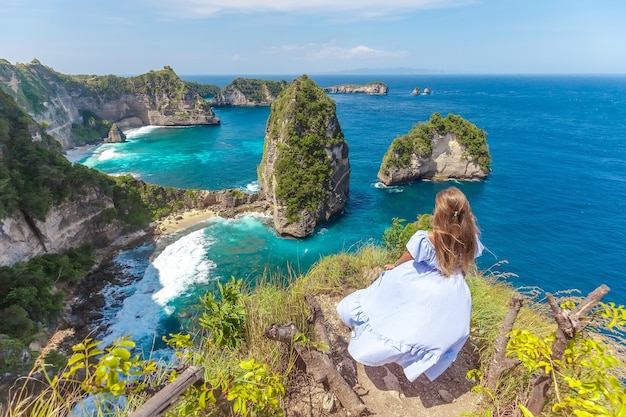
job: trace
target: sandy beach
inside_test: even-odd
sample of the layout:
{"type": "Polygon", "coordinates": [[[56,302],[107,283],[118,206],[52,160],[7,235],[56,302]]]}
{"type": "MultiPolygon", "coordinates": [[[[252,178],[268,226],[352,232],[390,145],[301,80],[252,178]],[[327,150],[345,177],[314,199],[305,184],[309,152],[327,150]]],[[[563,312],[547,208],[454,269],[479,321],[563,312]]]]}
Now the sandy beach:
{"type": "Polygon", "coordinates": [[[95,145],[89,145],[79,146],[72,148],[64,150],[64,155],[70,162],[75,163],[79,161],[86,156],[91,154],[94,150],[99,144],[95,145]]]}
{"type": "Polygon", "coordinates": [[[213,210],[209,209],[200,210],[196,209],[186,210],[187,211],[172,214],[158,221],[155,230],[155,235],[169,235],[177,233],[189,228],[196,224],[216,216],[216,214],[213,210]]]}

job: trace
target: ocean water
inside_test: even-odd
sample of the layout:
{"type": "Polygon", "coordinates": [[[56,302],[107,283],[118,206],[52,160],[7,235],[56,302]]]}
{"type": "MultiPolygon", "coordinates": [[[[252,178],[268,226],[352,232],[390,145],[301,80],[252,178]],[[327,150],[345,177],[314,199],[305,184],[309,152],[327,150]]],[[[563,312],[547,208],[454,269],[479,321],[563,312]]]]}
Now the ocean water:
{"type": "MultiPolygon", "coordinates": [[[[313,236],[297,241],[276,237],[267,217],[247,215],[234,219],[213,219],[167,241],[122,252],[117,260],[135,273],[138,280],[127,288],[111,289],[128,295],[121,305],[112,303],[107,312],[111,325],[106,340],[125,335],[148,341],[185,327],[188,313],[194,310],[199,295],[216,288],[214,283],[235,277],[253,281],[265,272],[289,271],[304,272],[323,255],[355,249],[369,242],[377,242],[394,217],[413,220],[418,214],[432,212],[436,192],[453,184],[466,192],[477,218],[487,250],[479,260],[479,267],[507,274],[506,279],[517,287],[536,286],[551,292],[576,288],[585,294],[603,283],[612,288],[604,301],[626,302],[624,238],[626,233],[626,76],[463,76],[421,75],[401,76],[309,75],[321,87],[343,83],[385,82],[390,89],[387,96],[348,95],[334,94],[339,121],[348,144],[351,166],[350,195],[344,214],[319,229],[313,236]],[[414,124],[428,119],[433,112],[458,114],[486,131],[492,159],[492,173],[485,182],[420,182],[398,187],[382,187],[376,176],[385,151],[394,138],[407,132],[414,124]],[[410,96],[414,87],[431,88],[431,95],[410,96]]],[[[257,189],[256,170],[262,155],[265,125],[270,108],[214,109],[221,120],[220,126],[177,128],[144,128],[128,132],[128,143],[102,145],[79,162],[111,174],[130,173],[154,184],[187,188],[216,189],[236,187],[251,193],[257,189]]],[[[236,76],[190,76],[182,78],[225,86],[236,76]]],[[[294,76],[260,76],[256,78],[293,80],[294,76]]]]}

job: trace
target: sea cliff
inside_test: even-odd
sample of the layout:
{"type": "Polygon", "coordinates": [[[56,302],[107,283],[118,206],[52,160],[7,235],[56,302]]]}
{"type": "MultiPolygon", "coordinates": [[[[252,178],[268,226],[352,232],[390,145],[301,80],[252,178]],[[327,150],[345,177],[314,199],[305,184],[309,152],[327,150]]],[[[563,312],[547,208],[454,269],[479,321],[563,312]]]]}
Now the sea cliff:
{"type": "Polygon", "coordinates": [[[284,80],[280,81],[276,81],[255,79],[237,78],[217,94],[214,98],[209,101],[210,105],[217,107],[240,107],[263,106],[270,106],[276,98],[286,87],[288,83],[284,80]]]}
{"type": "Polygon", "coordinates": [[[28,64],[11,65],[8,61],[0,59],[0,88],[15,98],[17,103],[36,121],[45,127],[46,132],[57,139],[65,149],[84,144],[101,142],[107,135],[113,122],[122,130],[149,125],[166,126],[183,126],[220,123],[209,104],[196,93],[167,66],[160,70],[133,77],[61,74],[35,60],[28,64]]]}
{"type": "Polygon", "coordinates": [[[292,82],[273,103],[267,125],[263,157],[258,171],[261,198],[268,200],[273,207],[274,227],[279,234],[299,238],[311,234],[317,226],[325,222],[342,211],[346,202],[349,188],[350,166],[348,156],[348,146],[345,140],[336,115],[335,103],[308,76],[304,75],[292,82]]]}

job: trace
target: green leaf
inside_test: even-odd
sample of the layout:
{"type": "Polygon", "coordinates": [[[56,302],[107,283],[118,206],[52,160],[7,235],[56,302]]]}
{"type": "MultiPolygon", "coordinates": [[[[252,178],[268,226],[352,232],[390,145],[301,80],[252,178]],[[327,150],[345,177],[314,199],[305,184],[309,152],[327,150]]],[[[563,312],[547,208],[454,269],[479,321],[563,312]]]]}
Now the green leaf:
{"type": "Polygon", "coordinates": [[[125,361],[129,359],[131,354],[130,354],[129,350],[126,349],[121,347],[116,347],[118,348],[113,349],[111,353],[115,356],[125,361]]]}
{"type": "Polygon", "coordinates": [[[534,417],[533,413],[529,410],[522,404],[520,403],[519,405],[520,409],[522,412],[524,417],[534,417]]]}

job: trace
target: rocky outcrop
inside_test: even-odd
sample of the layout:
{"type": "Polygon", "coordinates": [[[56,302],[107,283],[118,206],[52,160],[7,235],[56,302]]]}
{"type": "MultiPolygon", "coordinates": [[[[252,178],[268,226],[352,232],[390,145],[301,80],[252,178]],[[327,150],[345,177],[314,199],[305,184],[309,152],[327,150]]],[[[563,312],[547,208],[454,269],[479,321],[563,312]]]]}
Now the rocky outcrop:
{"type": "MultiPolygon", "coordinates": [[[[67,201],[51,209],[44,221],[28,218],[21,213],[0,220],[0,266],[7,266],[47,253],[64,253],[69,249],[89,242],[96,248],[107,248],[111,250],[133,243],[126,240],[128,225],[118,220],[104,221],[102,216],[106,209],[113,209],[114,204],[111,198],[94,188],[75,201],[67,201]]],[[[236,189],[229,189],[217,191],[199,190],[191,190],[150,186],[141,180],[137,180],[135,185],[144,188],[144,194],[149,203],[169,201],[179,209],[211,209],[220,216],[231,217],[243,211],[255,211],[264,212],[268,210],[267,202],[260,200],[258,194],[248,194],[236,189]]],[[[135,232],[134,236],[144,236],[152,232],[151,227],[146,230],[135,232]]]]}
{"type": "Polygon", "coordinates": [[[21,213],[2,219],[0,226],[0,265],[11,265],[19,261],[27,260],[33,257],[47,253],[62,253],[73,247],[77,247],[87,243],[92,243],[96,246],[102,246],[120,236],[124,228],[124,224],[120,222],[107,223],[101,220],[100,215],[105,209],[114,207],[111,199],[96,189],[92,189],[87,192],[77,201],[67,201],[57,206],[52,207],[47,216],[45,221],[30,219],[21,213]]]}
{"type": "Polygon", "coordinates": [[[409,166],[403,168],[397,167],[390,168],[385,171],[381,170],[378,174],[380,181],[386,185],[402,184],[423,179],[442,180],[452,179],[467,180],[485,179],[489,173],[484,172],[471,158],[467,157],[467,149],[461,145],[453,133],[449,133],[443,136],[437,135],[433,140],[433,154],[426,158],[411,154],[409,166]]]}
{"type": "Polygon", "coordinates": [[[280,235],[301,238],[309,235],[321,224],[327,222],[331,217],[341,213],[346,203],[349,189],[350,166],[348,156],[348,146],[344,139],[336,114],[335,103],[308,76],[304,75],[292,82],[273,103],[266,129],[264,151],[259,170],[260,196],[271,204],[275,229],[280,235]]]}
{"type": "Polygon", "coordinates": [[[335,86],[324,87],[324,91],[331,93],[359,93],[371,95],[385,95],[388,93],[388,89],[387,85],[381,82],[372,82],[367,84],[362,85],[352,84],[343,84],[335,86]]]}
{"type": "Polygon", "coordinates": [[[120,128],[114,123],[111,127],[110,132],[109,130],[109,134],[106,139],[105,137],[104,143],[122,143],[126,142],[126,136],[120,128]]]}
{"type": "Polygon", "coordinates": [[[386,185],[394,185],[403,184],[424,179],[439,180],[455,179],[462,180],[477,180],[486,178],[489,174],[491,158],[487,145],[485,132],[458,116],[450,114],[447,118],[443,118],[436,112],[427,123],[421,123],[415,126],[409,133],[394,140],[385,155],[378,173],[379,180],[386,185]]]}
{"type": "Polygon", "coordinates": [[[427,87],[422,90],[421,91],[419,87],[416,87],[412,90],[411,95],[415,96],[422,95],[427,95],[431,94],[431,92],[430,88],[427,87]]]}
{"type": "MultiPolygon", "coordinates": [[[[123,130],[149,125],[166,126],[183,126],[219,124],[219,120],[212,111],[210,105],[182,81],[170,67],[133,77],[101,76],[72,76],[61,74],[35,60],[29,64],[17,64],[13,66],[5,60],[0,60],[0,86],[14,96],[19,105],[36,121],[46,127],[46,132],[60,141],[64,149],[84,144],[77,141],[72,129],[73,125],[82,125],[84,112],[91,112],[103,119],[116,124],[123,130]],[[30,94],[23,94],[26,89],[30,94]]],[[[94,143],[103,140],[106,134],[101,137],[91,139],[94,143]]]]}
{"type": "Polygon", "coordinates": [[[209,101],[210,105],[216,107],[240,107],[263,106],[270,106],[279,94],[287,85],[286,81],[277,81],[253,79],[237,78],[230,84],[217,94],[213,99],[209,101]]]}

